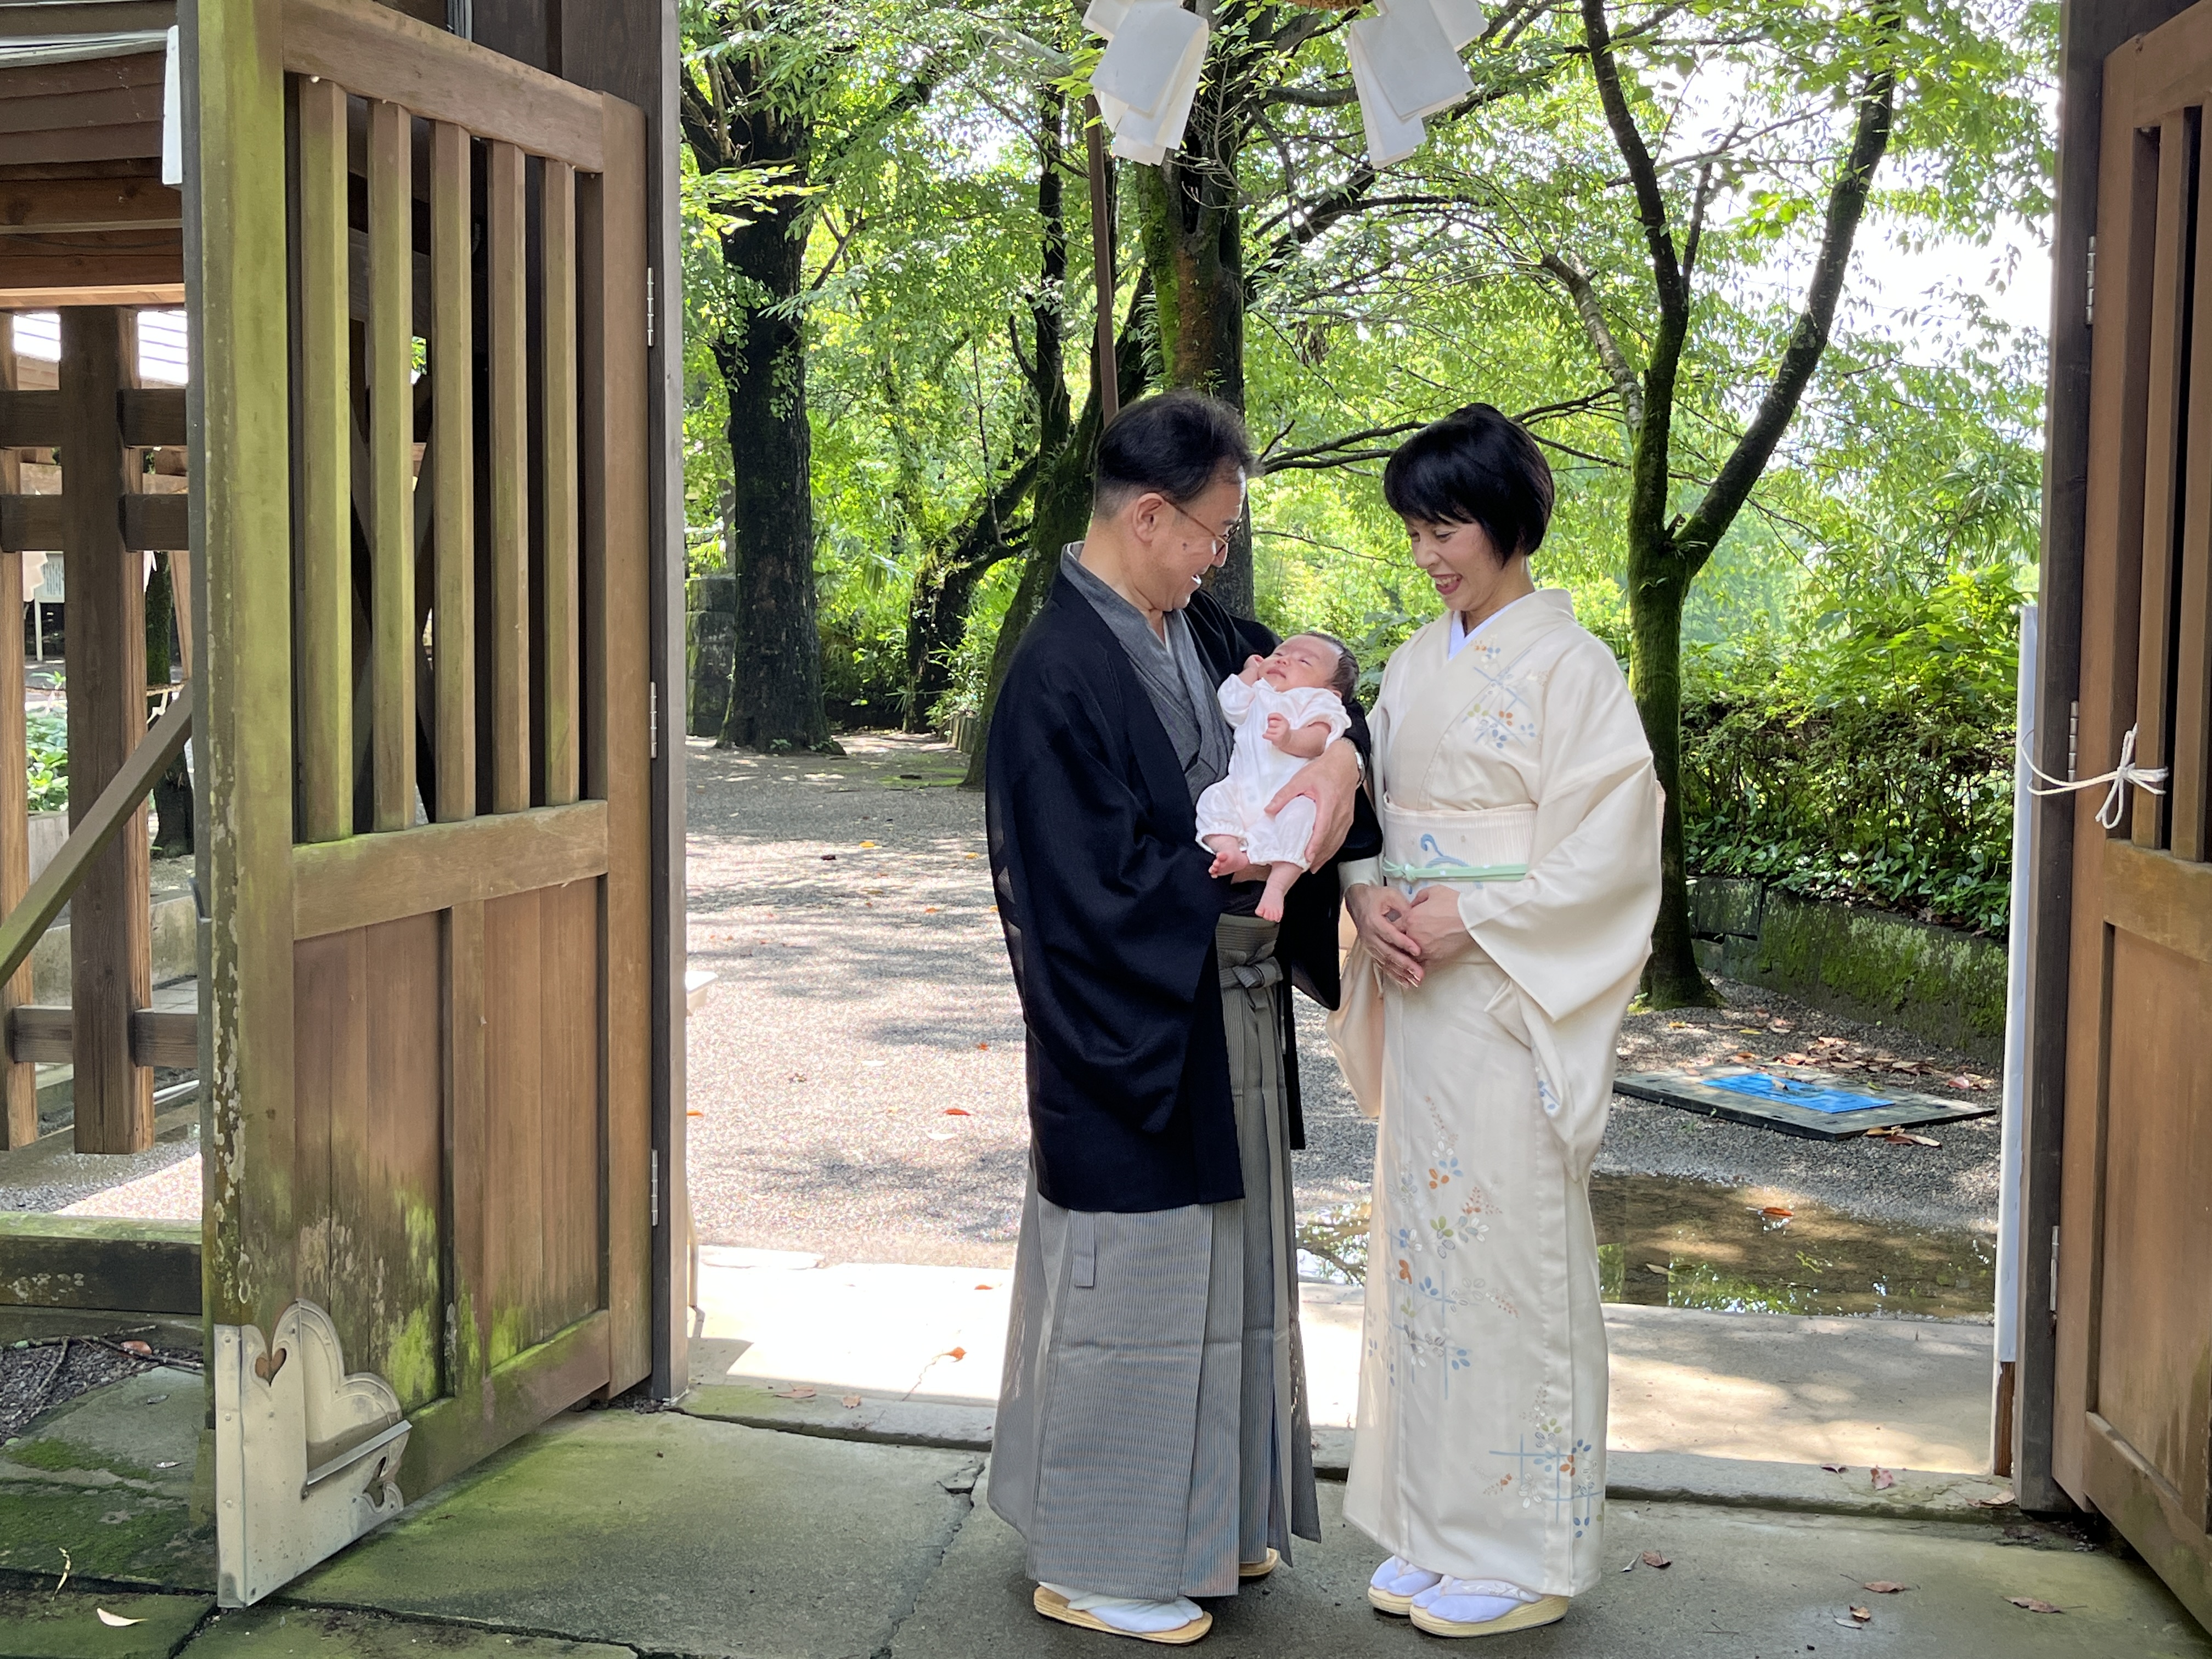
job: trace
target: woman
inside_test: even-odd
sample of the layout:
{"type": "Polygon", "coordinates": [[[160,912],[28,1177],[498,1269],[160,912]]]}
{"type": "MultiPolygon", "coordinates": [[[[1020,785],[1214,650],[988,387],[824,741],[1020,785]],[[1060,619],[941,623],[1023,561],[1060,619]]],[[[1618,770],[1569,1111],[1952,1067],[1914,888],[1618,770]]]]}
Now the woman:
{"type": "Polygon", "coordinates": [[[1660,796],[1642,723],[1609,648],[1576,623],[1566,592],[1534,587],[1528,562],[1545,537],[1554,495],[1548,465],[1524,428],[1480,404],[1421,430],[1392,457],[1383,487],[1445,609],[1391,659],[1372,721],[1374,799],[1384,824],[1382,857],[1339,866],[1358,934],[1331,1036],[1364,1110],[1380,1114],[1358,1419],[1345,1515],[1392,1554],[1373,1577],[1370,1601],[1437,1635],[1475,1637],[1556,1621],[1599,1572],[1607,1374],[1588,1178],[1605,1124],[1619,1026],[1642,969],[1658,902],[1660,796]]]}
{"type": "Polygon", "coordinates": [[[1274,638],[1200,591],[1242,519],[1253,456],[1236,413],[1193,392],[1134,403],[1103,434],[1087,540],[1070,549],[1002,684],[988,738],[987,815],[995,892],[1027,1029],[1032,1146],[988,1501],[1023,1537],[1041,1615],[1104,1633],[1176,1645],[1202,1638],[1212,1620],[1189,1597],[1228,1595],[1287,1559],[1291,1536],[1320,1537],[1298,1333],[1289,1152],[1299,1142],[1287,981],[1334,1003],[1338,888],[1323,865],[1342,842],[1364,855],[1379,847],[1352,744],[1338,740],[1292,780],[1273,805],[1309,793],[1318,809],[1308,876],[1291,888],[1280,926],[1255,915],[1261,886],[1214,879],[1196,836],[1195,799],[1227,772],[1231,741],[1214,689],[1274,638]]]}

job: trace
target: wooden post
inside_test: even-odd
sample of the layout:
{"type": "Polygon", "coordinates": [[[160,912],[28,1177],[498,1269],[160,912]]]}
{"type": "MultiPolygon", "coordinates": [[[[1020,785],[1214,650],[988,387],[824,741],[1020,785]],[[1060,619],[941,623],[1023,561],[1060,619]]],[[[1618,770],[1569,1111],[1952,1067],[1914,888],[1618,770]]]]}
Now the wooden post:
{"type": "MultiPolygon", "coordinates": [[[[11,912],[22,900],[29,886],[27,763],[21,554],[0,550],[0,915],[11,912]]],[[[10,1053],[0,1053],[0,1149],[23,1146],[36,1138],[38,1126],[34,1066],[15,1062],[10,1053]]],[[[6,1040],[6,1025],[14,1008],[31,1002],[33,971],[27,963],[0,987],[0,1043],[6,1040]]],[[[0,311],[0,390],[15,390],[17,378],[11,314],[0,311]]],[[[17,493],[20,471],[13,448],[0,448],[0,494],[17,493]]]]}
{"type": "MultiPolygon", "coordinates": [[[[62,310],[60,391],[64,556],[68,562],[70,615],[65,659],[70,760],[70,817],[74,828],[146,734],[143,556],[125,548],[118,501],[129,489],[118,394],[135,380],[135,323],[130,313],[100,307],[62,310]]],[[[71,902],[75,1146],[78,1152],[115,1153],[144,1151],[153,1144],[152,1073],[133,1061],[130,1036],[131,1012],[151,1004],[150,867],[146,822],[140,812],[89,868],[71,902]]]]}

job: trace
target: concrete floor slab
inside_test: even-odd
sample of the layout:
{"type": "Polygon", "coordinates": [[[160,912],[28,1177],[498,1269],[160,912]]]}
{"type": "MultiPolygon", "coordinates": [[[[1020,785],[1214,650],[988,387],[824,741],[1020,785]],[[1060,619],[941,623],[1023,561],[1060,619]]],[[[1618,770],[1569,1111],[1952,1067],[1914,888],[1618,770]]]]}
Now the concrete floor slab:
{"type": "Polygon", "coordinates": [[[962,1453],[854,1444],[766,1432],[670,1413],[643,1415],[614,1410],[563,1416],[434,1494],[283,1594],[288,1602],[385,1611],[628,1644],[650,1652],[833,1659],[878,1651],[930,1573],[967,1502],[943,1484],[965,1488],[979,1461],[962,1453]]]}
{"type": "MultiPolygon", "coordinates": [[[[1863,1318],[1816,1318],[1607,1304],[1605,1310],[1613,1365],[1610,1446],[1624,1450],[1973,1473],[1989,1467],[1992,1327],[1982,1324],[1863,1318]]],[[[693,1346],[693,1383],[702,1391],[811,1385],[822,1395],[994,1407],[1001,1366],[1012,1275],[986,1269],[877,1263],[806,1267],[735,1267],[702,1260],[698,1294],[704,1321],[693,1346]]],[[[1363,1293],[1358,1286],[1302,1285],[1302,1325],[1312,1422],[1319,1428],[1349,1426],[1355,1419],[1363,1293]]]]}
{"type": "Polygon", "coordinates": [[[0,1589],[0,1659],[170,1659],[200,1626],[213,1605],[212,1597],[63,1589],[58,1592],[43,1589],[0,1589]],[[102,1610],[129,1625],[112,1626],[99,1617],[102,1610]]]}
{"type": "Polygon", "coordinates": [[[213,1586],[213,1529],[194,1522],[191,1508],[205,1400],[204,1378],[197,1372],[160,1367],[97,1389],[40,1418],[22,1434],[0,1447],[0,1569],[56,1575],[67,1570],[78,1578],[198,1589],[213,1586]]]}
{"type": "MultiPolygon", "coordinates": [[[[1672,1561],[1666,1570],[1610,1571],[1561,1624],[1514,1638],[1510,1654],[1595,1659],[1776,1659],[1785,1654],[1911,1656],[1915,1659],[2002,1653],[2008,1659],[2207,1659],[2212,1643],[2140,1564],[2078,1550],[2063,1535],[2035,1528],[2036,1543],[2004,1547],[1997,1529],[1941,1523],[1870,1522],[1664,1504],[1614,1504],[1609,1514],[1607,1556],[1616,1568],[1653,1549],[1672,1561]],[[2008,1604],[2011,1595],[2035,1596],[2064,1608],[2059,1614],[2035,1614],[2008,1604]],[[1885,1579],[1912,1586],[1901,1595],[1875,1595],[1861,1586],[1885,1579]],[[1863,1628],[1848,1618],[1853,1604],[1874,1614],[1863,1628]]],[[[1216,1627],[1198,1650],[1212,1659],[1347,1659],[1438,1652],[1433,1639],[1368,1607],[1364,1585],[1382,1553],[1341,1520],[1340,1489],[1322,1488],[1323,1542],[1297,1545],[1296,1565],[1236,1597],[1209,1602],[1216,1627]]],[[[980,1502],[890,1650],[896,1659],[1099,1659],[1101,1638],[1043,1620],[1031,1611],[1019,1539],[980,1502]]]]}
{"type": "Polygon", "coordinates": [[[263,1604],[252,1608],[224,1612],[211,1619],[187,1650],[191,1659],[633,1659],[629,1649],[619,1646],[510,1634],[463,1626],[433,1623],[356,1612],[263,1604]]]}

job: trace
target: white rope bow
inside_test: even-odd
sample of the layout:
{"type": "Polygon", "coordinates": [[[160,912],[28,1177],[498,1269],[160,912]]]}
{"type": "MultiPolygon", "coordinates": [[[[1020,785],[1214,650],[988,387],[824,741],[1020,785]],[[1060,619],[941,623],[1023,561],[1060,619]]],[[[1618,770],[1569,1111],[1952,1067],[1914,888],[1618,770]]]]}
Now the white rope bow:
{"type": "Polygon", "coordinates": [[[2162,798],[2171,769],[2138,767],[2133,759],[2138,729],[2131,726],[2124,736],[2118,763],[2112,770],[2091,777],[2070,781],[2057,779],[2042,771],[2022,747],[2021,757],[2034,776],[2051,787],[2039,788],[2030,784],[2030,793],[2036,797],[2049,797],[2109,785],[2109,793],[2096,816],[2097,823],[2107,830],[2117,829],[2125,808],[2126,793],[2130,785],[2162,798]]]}

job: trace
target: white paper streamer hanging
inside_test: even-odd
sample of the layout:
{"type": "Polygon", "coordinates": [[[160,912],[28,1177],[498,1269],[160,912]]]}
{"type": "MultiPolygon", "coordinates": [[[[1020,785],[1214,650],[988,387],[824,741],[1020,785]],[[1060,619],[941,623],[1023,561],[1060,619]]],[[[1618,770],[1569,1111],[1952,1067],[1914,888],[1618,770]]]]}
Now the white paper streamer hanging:
{"type": "Polygon", "coordinates": [[[1094,0],[1085,18],[1085,26],[1110,42],[1093,73],[1092,86],[1104,122],[1114,135],[1113,153],[1126,159],[1155,166],[1182,144],[1203,70],[1211,27],[1204,20],[1183,9],[1177,0],[1094,0]]]}
{"type": "MultiPolygon", "coordinates": [[[[1377,168],[1412,155],[1425,140],[1425,117],[1452,106],[1472,90],[1473,82],[1457,55],[1481,32],[1485,15],[1478,0],[1375,0],[1372,13],[1351,21],[1346,32],[1346,50],[1361,107],[1370,161],[1377,168]]],[[[1094,72],[1092,85],[1116,155],[1154,166],[1181,145],[1203,70],[1211,26],[1174,0],[1093,0],[1085,17],[1085,27],[1110,42],[1094,72]]]]}

